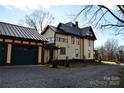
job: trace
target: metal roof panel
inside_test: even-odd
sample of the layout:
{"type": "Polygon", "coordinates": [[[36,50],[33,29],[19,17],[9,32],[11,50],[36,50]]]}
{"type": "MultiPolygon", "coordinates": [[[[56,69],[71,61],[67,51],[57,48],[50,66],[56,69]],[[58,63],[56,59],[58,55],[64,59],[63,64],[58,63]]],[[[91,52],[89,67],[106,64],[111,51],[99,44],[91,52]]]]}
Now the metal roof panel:
{"type": "Polygon", "coordinates": [[[28,39],[32,39],[36,40],[47,41],[47,39],[43,36],[38,33],[35,29],[21,26],[16,25],[2,22],[0,22],[0,35],[10,36],[13,37],[23,38],[28,39]]]}

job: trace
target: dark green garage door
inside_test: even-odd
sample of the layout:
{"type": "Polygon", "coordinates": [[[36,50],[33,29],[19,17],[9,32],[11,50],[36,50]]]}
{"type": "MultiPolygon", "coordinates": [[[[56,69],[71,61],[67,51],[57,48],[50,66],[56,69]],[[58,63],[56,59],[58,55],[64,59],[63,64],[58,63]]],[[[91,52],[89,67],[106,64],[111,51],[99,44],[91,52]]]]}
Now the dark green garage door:
{"type": "Polygon", "coordinates": [[[13,46],[12,51],[12,64],[15,65],[28,65],[37,64],[37,48],[36,47],[22,46],[13,46]]]}
{"type": "Polygon", "coordinates": [[[6,63],[6,45],[0,44],[0,65],[5,65],[6,63]]]}

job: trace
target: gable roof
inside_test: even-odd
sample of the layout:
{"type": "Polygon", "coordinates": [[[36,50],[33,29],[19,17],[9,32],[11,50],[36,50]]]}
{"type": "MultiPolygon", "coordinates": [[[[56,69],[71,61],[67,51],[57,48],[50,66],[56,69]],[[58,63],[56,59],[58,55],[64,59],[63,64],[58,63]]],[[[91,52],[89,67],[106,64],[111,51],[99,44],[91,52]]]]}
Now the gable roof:
{"type": "Polygon", "coordinates": [[[41,34],[43,35],[49,27],[52,31],[53,31],[57,33],[69,34],[74,35],[85,38],[89,38],[95,40],[96,40],[96,37],[91,26],[86,27],[82,28],[77,27],[76,25],[71,22],[65,24],[61,23],[58,23],[60,24],[56,27],[49,25],[45,28],[41,34]]]}
{"type": "Polygon", "coordinates": [[[43,36],[38,33],[35,29],[21,26],[16,25],[2,22],[0,22],[0,36],[7,36],[17,38],[28,39],[42,41],[47,41],[47,39],[43,36]]]}

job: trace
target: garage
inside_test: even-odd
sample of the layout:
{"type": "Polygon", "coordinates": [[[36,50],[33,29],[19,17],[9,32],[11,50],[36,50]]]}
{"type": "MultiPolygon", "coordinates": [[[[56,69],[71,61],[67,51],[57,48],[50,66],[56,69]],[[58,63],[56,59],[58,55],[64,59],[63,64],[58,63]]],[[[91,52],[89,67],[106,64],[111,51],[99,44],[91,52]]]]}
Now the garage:
{"type": "Polygon", "coordinates": [[[15,65],[28,65],[37,64],[37,53],[38,55],[37,51],[37,47],[25,46],[13,46],[12,51],[12,64],[15,65]]]}
{"type": "Polygon", "coordinates": [[[6,63],[6,46],[4,44],[0,44],[0,65],[5,65],[6,63]]]}
{"type": "Polygon", "coordinates": [[[31,65],[40,64],[44,64],[44,51],[43,47],[45,42],[47,42],[47,40],[44,36],[40,35],[36,29],[27,27],[20,26],[8,23],[0,22],[0,65],[31,65]]]}

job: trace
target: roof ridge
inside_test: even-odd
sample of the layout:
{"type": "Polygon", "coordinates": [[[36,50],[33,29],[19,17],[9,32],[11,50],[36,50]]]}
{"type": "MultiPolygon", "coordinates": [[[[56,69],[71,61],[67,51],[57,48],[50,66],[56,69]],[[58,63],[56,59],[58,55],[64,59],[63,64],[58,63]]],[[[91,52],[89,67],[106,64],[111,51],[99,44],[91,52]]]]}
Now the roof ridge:
{"type": "Polygon", "coordinates": [[[2,22],[0,20],[0,23],[5,24],[16,26],[26,28],[35,30],[37,29],[29,27],[18,25],[12,23],[2,22]]]}
{"type": "Polygon", "coordinates": [[[85,26],[87,27],[83,27],[80,29],[87,28],[92,28],[92,26],[85,26]]]}
{"type": "Polygon", "coordinates": [[[55,27],[57,26],[50,25],[48,26],[55,27]]]}

